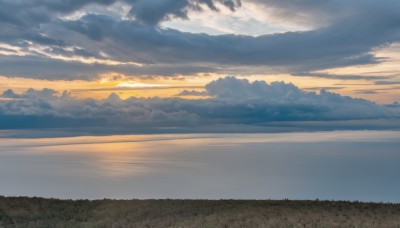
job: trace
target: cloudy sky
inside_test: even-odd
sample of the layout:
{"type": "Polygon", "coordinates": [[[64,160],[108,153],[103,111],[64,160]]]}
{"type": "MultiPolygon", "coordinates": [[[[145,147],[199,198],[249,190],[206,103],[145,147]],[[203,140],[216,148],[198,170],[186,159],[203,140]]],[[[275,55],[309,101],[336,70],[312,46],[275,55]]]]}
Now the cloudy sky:
{"type": "Polygon", "coordinates": [[[0,129],[83,127],[101,127],[136,128],[161,127],[168,128],[226,124],[239,124],[259,126],[267,122],[315,121],[349,121],[392,119],[399,118],[400,84],[400,1],[392,0],[222,0],[0,0],[0,129]]]}

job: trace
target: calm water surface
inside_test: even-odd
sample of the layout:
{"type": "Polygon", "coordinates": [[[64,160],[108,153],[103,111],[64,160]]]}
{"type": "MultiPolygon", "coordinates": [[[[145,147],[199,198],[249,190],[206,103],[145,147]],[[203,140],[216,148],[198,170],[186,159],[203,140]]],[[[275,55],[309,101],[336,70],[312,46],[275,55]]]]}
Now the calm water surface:
{"type": "Polygon", "coordinates": [[[245,199],[328,199],[400,202],[400,131],[337,131],[333,132],[262,134],[216,134],[152,135],[108,136],[39,139],[0,139],[0,195],[11,196],[35,196],[65,198],[125,198],[197,198],[218,199],[222,198],[245,199]]]}

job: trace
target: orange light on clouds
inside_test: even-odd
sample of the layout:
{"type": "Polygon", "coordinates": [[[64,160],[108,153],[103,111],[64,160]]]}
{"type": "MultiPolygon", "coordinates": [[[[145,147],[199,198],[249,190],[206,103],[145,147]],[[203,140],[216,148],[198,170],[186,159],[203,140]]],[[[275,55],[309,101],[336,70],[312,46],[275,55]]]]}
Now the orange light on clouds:
{"type": "Polygon", "coordinates": [[[165,87],[168,85],[159,84],[155,84],[139,83],[131,81],[126,81],[128,82],[122,82],[117,85],[117,87],[122,87],[122,88],[126,87],[131,88],[154,88],[161,87],[165,87]]]}
{"type": "MultiPolygon", "coordinates": [[[[96,80],[87,81],[81,80],[49,80],[5,77],[0,76],[0,92],[7,89],[11,89],[18,93],[23,92],[30,88],[38,89],[49,88],[56,90],[60,93],[66,90],[71,92],[72,96],[78,98],[83,98],[106,99],[111,93],[115,93],[123,99],[126,99],[132,96],[137,97],[176,97],[181,91],[186,90],[204,91],[204,86],[208,83],[221,77],[225,77],[227,74],[209,73],[200,73],[193,75],[185,75],[169,77],[161,76],[131,76],[115,73],[101,74],[96,80]]],[[[293,76],[289,74],[279,74],[275,73],[243,75],[238,74],[234,75],[238,78],[251,80],[263,80],[269,83],[276,81],[282,81],[293,84],[304,90],[317,92],[321,89],[326,89],[333,92],[354,97],[363,98],[382,103],[392,103],[393,101],[400,100],[400,93],[398,89],[400,85],[400,77],[397,73],[397,69],[400,62],[400,44],[392,44],[392,45],[374,50],[372,54],[385,60],[377,64],[361,65],[346,67],[341,67],[313,72],[326,74],[339,75],[382,76],[382,81],[386,80],[391,82],[387,84],[374,83],[374,80],[347,80],[331,77],[320,78],[312,75],[308,76],[293,76]],[[399,81],[397,86],[396,81],[399,81]]],[[[180,98],[191,99],[199,99],[208,97],[194,96],[183,96],[180,98]]],[[[6,46],[9,49],[14,47],[6,46]]]]}

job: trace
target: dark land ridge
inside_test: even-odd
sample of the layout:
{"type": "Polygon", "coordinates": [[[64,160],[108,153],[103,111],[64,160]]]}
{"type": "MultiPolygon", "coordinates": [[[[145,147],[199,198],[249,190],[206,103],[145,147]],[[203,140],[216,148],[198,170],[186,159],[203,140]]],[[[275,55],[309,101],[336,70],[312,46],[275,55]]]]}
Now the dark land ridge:
{"type": "Polygon", "coordinates": [[[351,202],[343,201],[322,201],[316,200],[312,201],[296,200],[156,200],[111,200],[107,199],[101,200],[66,200],[20,197],[0,197],[0,227],[400,227],[400,204],[351,202]]]}

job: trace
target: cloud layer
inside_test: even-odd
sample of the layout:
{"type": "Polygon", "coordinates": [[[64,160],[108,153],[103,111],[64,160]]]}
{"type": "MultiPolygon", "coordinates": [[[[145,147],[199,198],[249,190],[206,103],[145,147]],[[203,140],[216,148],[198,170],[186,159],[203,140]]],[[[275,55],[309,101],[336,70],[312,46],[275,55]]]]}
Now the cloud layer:
{"type": "Polygon", "coordinates": [[[199,0],[195,1],[185,0],[155,0],[151,1],[143,0],[127,0],[132,6],[129,13],[134,16],[137,21],[150,25],[157,25],[162,21],[169,20],[172,18],[188,19],[188,11],[193,10],[199,11],[203,9],[202,5],[206,5],[210,10],[218,11],[217,3],[221,4],[233,11],[242,4],[241,3],[240,0],[199,0]]]}
{"type": "Polygon", "coordinates": [[[114,93],[104,100],[82,99],[74,99],[66,91],[61,95],[57,95],[56,91],[48,89],[38,91],[31,89],[22,94],[17,94],[10,90],[5,91],[1,96],[4,100],[0,100],[0,129],[55,128],[120,128],[128,131],[140,128],[169,128],[192,127],[217,124],[221,125],[237,124],[255,126],[259,126],[269,122],[359,120],[365,119],[400,118],[400,111],[395,107],[385,107],[366,100],[347,97],[321,90],[319,94],[306,92],[293,85],[282,82],[275,82],[268,84],[263,81],[250,82],[232,77],[225,77],[207,84],[205,95],[212,97],[208,99],[191,100],[176,98],[138,98],[132,97],[126,100],[122,100],[114,93]]]}
{"type": "Polygon", "coordinates": [[[116,72],[132,75],[166,75],[191,74],[199,72],[214,72],[225,73],[230,69],[246,67],[250,73],[265,72],[266,67],[275,72],[296,74],[342,66],[377,63],[384,60],[375,56],[372,51],[376,48],[400,41],[400,17],[397,11],[400,7],[400,2],[392,0],[375,1],[371,0],[353,0],[349,1],[337,0],[320,1],[304,0],[299,1],[265,0],[202,0],[198,1],[180,0],[103,0],[99,1],[89,0],[44,0],[18,1],[0,0],[0,60],[0,75],[10,76],[55,79],[92,79],[103,73],[116,72]],[[277,34],[268,34],[256,37],[237,34],[214,35],[184,32],[160,26],[160,22],[177,18],[190,19],[188,12],[209,9],[216,11],[226,8],[233,11],[246,3],[254,4],[278,21],[296,21],[311,25],[312,30],[300,32],[288,32],[277,34]]]}

